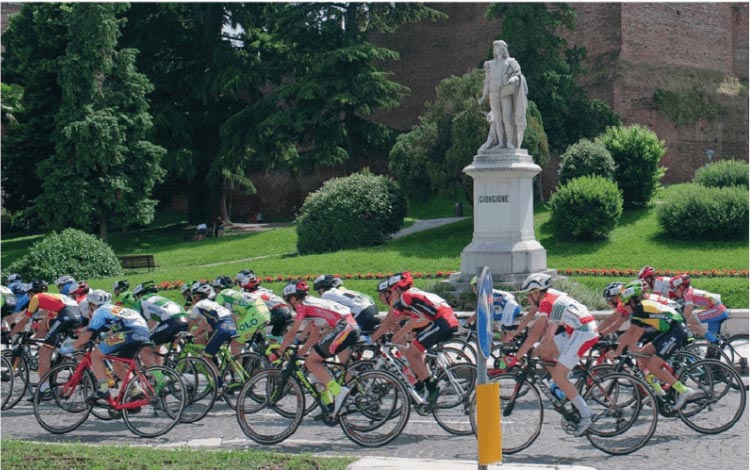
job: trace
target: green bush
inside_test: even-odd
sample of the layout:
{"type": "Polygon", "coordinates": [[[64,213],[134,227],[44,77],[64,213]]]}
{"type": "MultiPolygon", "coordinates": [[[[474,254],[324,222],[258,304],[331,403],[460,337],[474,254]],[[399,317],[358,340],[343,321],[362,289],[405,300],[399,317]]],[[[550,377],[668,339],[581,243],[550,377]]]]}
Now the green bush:
{"type": "Polygon", "coordinates": [[[3,270],[9,273],[18,273],[25,279],[39,279],[51,281],[65,274],[70,275],[79,280],[84,280],[112,276],[119,276],[124,273],[117,257],[111,247],[94,236],[75,229],[64,229],[61,233],[53,232],[32,246],[27,254],[3,270]]]}
{"type": "Polygon", "coordinates": [[[607,179],[612,179],[615,171],[615,163],[610,153],[603,145],[595,143],[587,139],[583,139],[570,146],[562,156],[559,174],[559,184],[562,185],[575,178],[582,176],[600,176],[607,179]]]}
{"type": "Polygon", "coordinates": [[[406,199],[398,185],[387,177],[373,175],[366,171],[341,178],[336,178],[328,181],[317,191],[307,196],[297,220],[298,250],[301,254],[330,252],[355,247],[377,245],[385,241],[390,234],[400,229],[407,209],[406,199]]]}
{"type": "Polygon", "coordinates": [[[585,176],[577,178],[558,188],[551,198],[549,204],[551,211],[551,217],[550,221],[555,235],[561,239],[580,240],[592,240],[606,238],[611,230],[615,228],[622,213],[623,203],[621,194],[616,184],[602,177],[585,176]]]}
{"type": "Polygon", "coordinates": [[[681,185],[669,194],[657,209],[657,216],[660,227],[670,238],[686,240],[741,240],[748,237],[749,217],[748,188],[734,187],[717,188],[703,186],[695,183],[681,185]]]}
{"type": "Polygon", "coordinates": [[[665,172],[665,168],[658,165],[665,152],[664,141],[660,141],[652,130],[640,125],[636,124],[628,127],[624,126],[610,127],[602,134],[596,138],[596,142],[602,145],[609,151],[615,162],[616,170],[614,178],[623,194],[624,206],[628,208],[643,207],[648,204],[658,189],[660,180],[665,172]]]}
{"type": "Polygon", "coordinates": [[[718,187],[741,186],[748,188],[749,184],[749,164],[743,161],[729,160],[724,161],[718,161],[697,170],[694,176],[694,182],[707,187],[718,187]]]}

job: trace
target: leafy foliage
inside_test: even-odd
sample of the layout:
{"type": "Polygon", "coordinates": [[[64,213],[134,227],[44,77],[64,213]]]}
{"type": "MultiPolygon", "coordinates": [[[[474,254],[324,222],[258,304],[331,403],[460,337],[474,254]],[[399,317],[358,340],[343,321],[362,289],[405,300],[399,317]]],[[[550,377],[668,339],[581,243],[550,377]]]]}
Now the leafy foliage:
{"type": "Polygon", "coordinates": [[[704,186],[711,187],[743,186],[748,188],[749,184],[749,163],[742,161],[728,160],[711,163],[710,164],[697,170],[694,176],[694,182],[704,186]]]}
{"type": "Polygon", "coordinates": [[[3,269],[8,273],[20,273],[24,279],[38,279],[51,281],[64,274],[71,275],[75,278],[81,280],[111,276],[119,276],[124,274],[117,257],[111,248],[105,243],[93,236],[75,229],[66,229],[59,233],[53,232],[40,241],[34,244],[26,255],[3,269]]]}
{"type": "Polygon", "coordinates": [[[647,205],[655,194],[666,169],[658,165],[665,152],[665,144],[653,131],[642,125],[635,124],[630,126],[618,126],[608,128],[602,135],[598,136],[595,142],[605,147],[613,157],[616,166],[615,179],[623,194],[624,204],[627,208],[643,207],[647,205]]]}
{"type": "Polygon", "coordinates": [[[386,177],[373,175],[366,171],[341,178],[337,178],[327,181],[320,190],[308,195],[297,220],[298,249],[301,254],[328,252],[357,247],[377,245],[385,241],[388,236],[400,228],[407,209],[406,199],[397,184],[386,177]]]}
{"type": "Polygon", "coordinates": [[[603,146],[587,139],[583,139],[569,147],[561,157],[561,161],[559,173],[559,184],[562,185],[575,178],[589,175],[596,176],[600,176],[607,179],[611,179],[615,172],[615,163],[609,151],[603,146]]]}
{"type": "Polygon", "coordinates": [[[657,217],[661,228],[670,238],[684,240],[741,240],[748,238],[749,216],[749,197],[748,188],[738,187],[708,187],[696,183],[680,185],[671,192],[657,209],[657,217]]]}
{"type": "Polygon", "coordinates": [[[549,204],[551,211],[551,222],[556,236],[562,239],[581,240],[593,240],[606,238],[612,229],[616,228],[623,209],[622,196],[616,184],[602,177],[592,176],[585,176],[573,179],[566,184],[558,188],[551,198],[549,204]]]}

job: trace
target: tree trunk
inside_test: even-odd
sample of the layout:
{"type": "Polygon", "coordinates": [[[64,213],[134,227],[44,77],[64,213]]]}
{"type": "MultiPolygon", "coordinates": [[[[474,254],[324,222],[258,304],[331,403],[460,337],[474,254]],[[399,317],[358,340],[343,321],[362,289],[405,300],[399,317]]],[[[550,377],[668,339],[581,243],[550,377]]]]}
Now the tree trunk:
{"type": "MultiPolygon", "coordinates": [[[[220,203],[220,213],[221,217],[225,224],[231,224],[230,217],[229,218],[227,199],[228,199],[227,192],[227,180],[228,179],[224,178],[222,189],[222,195],[220,203]]],[[[231,199],[231,183],[230,188],[229,196],[231,199]]]]}
{"type": "Polygon", "coordinates": [[[106,242],[108,234],[107,229],[107,217],[105,213],[106,212],[101,212],[99,216],[99,236],[102,241],[106,242]]]}

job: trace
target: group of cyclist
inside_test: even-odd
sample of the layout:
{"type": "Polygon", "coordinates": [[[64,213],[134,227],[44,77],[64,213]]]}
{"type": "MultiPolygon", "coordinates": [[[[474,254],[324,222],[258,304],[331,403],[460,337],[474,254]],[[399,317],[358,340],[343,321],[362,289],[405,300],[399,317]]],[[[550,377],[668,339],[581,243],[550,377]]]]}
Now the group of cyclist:
{"type": "MultiPolygon", "coordinates": [[[[49,293],[43,280],[24,284],[16,274],[8,277],[8,287],[3,287],[3,323],[14,313],[22,313],[10,332],[10,338],[19,333],[33,317],[36,334],[44,339],[39,355],[39,377],[49,370],[51,353],[69,336],[78,336],[72,348],[81,349],[90,341],[98,342],[92,356],[92,368],[100,386],[91,401],[107,400],[109,392],[104,360],[106,354],[132,359],[139,351],[145,367],[160,364],[159,348],[188,332],[205,345],[205,355],[211,360],[223,344],[229,344],[234,355],[241,352],[244,345],[259,334],[275,345],[269,356],[272,361],[285,355],[289,347],[298,342],[297,356],[305,358],[305,367],[325,388],[321,398],[334,415],[350,391],[334,379],[322,362],[334,356],[345,362],[350,350],[366,333],[374,343],[390,332],[392,343],[400,345],[417,380],[415,390],[429,403],[434,404],[440,390],[425,360],[425,351],[450,339],[462,324],[472,326],[474,316],[461,323],[445,298],[416,288],[409,271],[395,274],[377,284],[378,298],[389,310],[381,323],[375,301],[367,295],[343,287],[342,279],[325,273],[313,281],[313,296],[306,281],[296,280],[285,284],[280,297],[262,286],[253,270],[241,270],[234,278],[219,276],[211,283],[197,281],[183,285],[184,305],[160,295],[153,282],[141,283],[131,290],[127,279],[113,284],[113,295],[103,290],[91,290],[86,283],[65,275],[54,281],[60,293],[49,293]]],[[[718,296],[692,287],[688,274],[660,278],[652,266],[644,266],[635,281],[610,283],[603,294],[614,312],[599,325],[586,307],[568,294],[552,287],[553,278],[547,273],[531,274],[520,287],[529,307],[524,314],[513,293],[493,289],[493,320],[500,323],[505,342],[526,331],[528,335],[515,354],[504,359],[509,368],[522,361],[530,350],[556,366],[550,367],[550,376],[582,416],[574,435],[584,435],[595,419],[591,409],[569,379],[569,372],[603,335],[616,332],[627,319],[631,324],[608,357],[615,358],[627,347],[650,356],[640,365],[677,392],[674,408],[679,410],[695,392],[661,367],[674,351],[686,344],[693,333],[716,343],[722,322],[730,315],[718,296]]],[[[477,277],[469,283],[476,294],[477,277]]],[[[124,371],[113,371],[123,381],[124,371]]]]}

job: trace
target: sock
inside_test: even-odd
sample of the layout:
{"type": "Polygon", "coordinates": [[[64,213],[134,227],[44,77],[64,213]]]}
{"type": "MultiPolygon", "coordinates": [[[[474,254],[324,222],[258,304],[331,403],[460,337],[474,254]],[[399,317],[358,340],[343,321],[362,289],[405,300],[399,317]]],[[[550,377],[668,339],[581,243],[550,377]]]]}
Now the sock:
{"type": "Polygon", "coordinates": [[[329,405],[333,403],[333,397],[331,391],[327,390],[322,391],[321,395],[321,399],[324,405],[329,405]]]}
{"type": "Polygon", "coordinates": [[[106,393],[110,392],[109,391],[109,386],[108,381],[109,380],[105,379],[103,380],[99,380],[99,392],[106,393]]]}
{"type": "Polygon", "coordinates": [[[681,383],[680,381],[676,381],[672,386],[672,387],[675,391],[679,393],[683,393],[687,391],[687,390],[686,386],[681,383]]]}
{"type": "Polygon", "coordinates": [[[437,386],[437,381],[434,377],[430,377],[425,383],[427,388],[429,392],[433,392],[436,390],[437,386]]]}
{"type": "Polygon", "coordinates": [[[580,413],[581,417],[592,417],[592,411],[585,401],[581,395],[577,395],[572,401],[572,402],[580,413]]]}
{"type": "Polygon", "coordinates": [[[330,391],[333,396],[337,396],[340,392],[341,390],[341,386],[334,380],[332,380],[328,382],[327,386],[327,390],[330,391]]]}
{"type": "Polygon", "coordinates": [[[39,387],[40,392],[43,392],[49,390],[49,383],[47,382],[43,382],[39,387]]]}
{"type": "Polygon", "coordinates": [[[423,390],[424,392],[426,380],[419,380],[414,384],[415,389],[418,393],[422,393],[423,390]]]}

